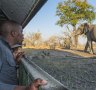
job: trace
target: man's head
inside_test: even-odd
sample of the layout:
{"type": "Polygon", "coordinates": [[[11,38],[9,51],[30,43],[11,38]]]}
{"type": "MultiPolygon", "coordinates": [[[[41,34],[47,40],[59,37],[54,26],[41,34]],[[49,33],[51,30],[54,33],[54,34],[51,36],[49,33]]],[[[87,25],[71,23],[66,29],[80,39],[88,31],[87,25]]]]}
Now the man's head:
{"type": "Polygon", "coordinates": [[[9,21],[4,21],[0,22],[0,36],[1,36],[6,40],[8,41],[10,45],[18,44],[22,44],[23,38],[24,40],[23,36],[22,31],[23,33],[22,26],[21,25],[14,21],[11,21],[7,20],[9,21]]]}

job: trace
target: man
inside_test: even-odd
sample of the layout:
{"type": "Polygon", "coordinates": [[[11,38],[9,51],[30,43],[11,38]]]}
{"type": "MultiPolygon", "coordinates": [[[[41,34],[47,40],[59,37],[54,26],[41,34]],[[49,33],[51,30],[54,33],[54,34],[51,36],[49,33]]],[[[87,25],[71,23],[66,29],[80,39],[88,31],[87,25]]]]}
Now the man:
{"type": "Polygon", "coordinates": [[[24,40],[23,36],[22,31],[23,33],[22,26],[17,23],[13,21],[2,21],[0,24],[0,90],[38,90],[38,87],[41,85],[45,85],[46,83],[46,81],[41,79],[36,79],[33,83],[33,84],[28,85],[30,86],[19,86],[18,84],[17,77],[16,64],[13,56],[11,47],[14,45],[18,44],[22,44],[23,38],[24,40]]]}

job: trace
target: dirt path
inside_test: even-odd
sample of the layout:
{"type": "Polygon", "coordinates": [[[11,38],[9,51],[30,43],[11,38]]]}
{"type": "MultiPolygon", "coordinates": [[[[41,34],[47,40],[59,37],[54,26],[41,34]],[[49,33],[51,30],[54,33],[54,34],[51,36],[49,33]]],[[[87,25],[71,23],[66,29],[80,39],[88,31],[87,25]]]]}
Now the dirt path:
{"type": "Polygon", "coordinates": [[[96,54],[93,55],[93,54],[86,53],[82,51],[73,50],[61,49],[59,50],[64,51],[72,53],[76,55],[78,55],[86,58],[87,57],[96,57],[96,54]]]}

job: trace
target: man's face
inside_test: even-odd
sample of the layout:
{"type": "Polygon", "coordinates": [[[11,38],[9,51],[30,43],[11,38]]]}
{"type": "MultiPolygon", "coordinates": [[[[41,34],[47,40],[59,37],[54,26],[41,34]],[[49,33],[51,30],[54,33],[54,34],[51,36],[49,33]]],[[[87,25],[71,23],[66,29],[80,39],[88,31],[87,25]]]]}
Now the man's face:
{"type": "Polygon", "coordinates": [[[24,39],[22,26],[18,26],[16,29],[15,42],[17,44],[22,44],[23,40],[24,39]]]}

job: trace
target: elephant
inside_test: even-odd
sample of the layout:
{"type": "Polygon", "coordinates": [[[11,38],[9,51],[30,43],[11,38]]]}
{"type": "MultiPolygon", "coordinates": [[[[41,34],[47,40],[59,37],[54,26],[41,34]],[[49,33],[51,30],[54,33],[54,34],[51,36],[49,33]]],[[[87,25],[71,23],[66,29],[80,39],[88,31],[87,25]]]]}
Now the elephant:
{"type": "Polygon", "coordinates": [[[87,52],[89,46],[90,53],[93,54],[94,54],[93,46],[92,43],[93,41],[96,42],[96,25],[89,25],[86,23],[82,24],[81,24],[76,31],[77,31],[77,35],[85,34],[87,37],[87,43],[86,43],[84,51],[87,52]]]}

